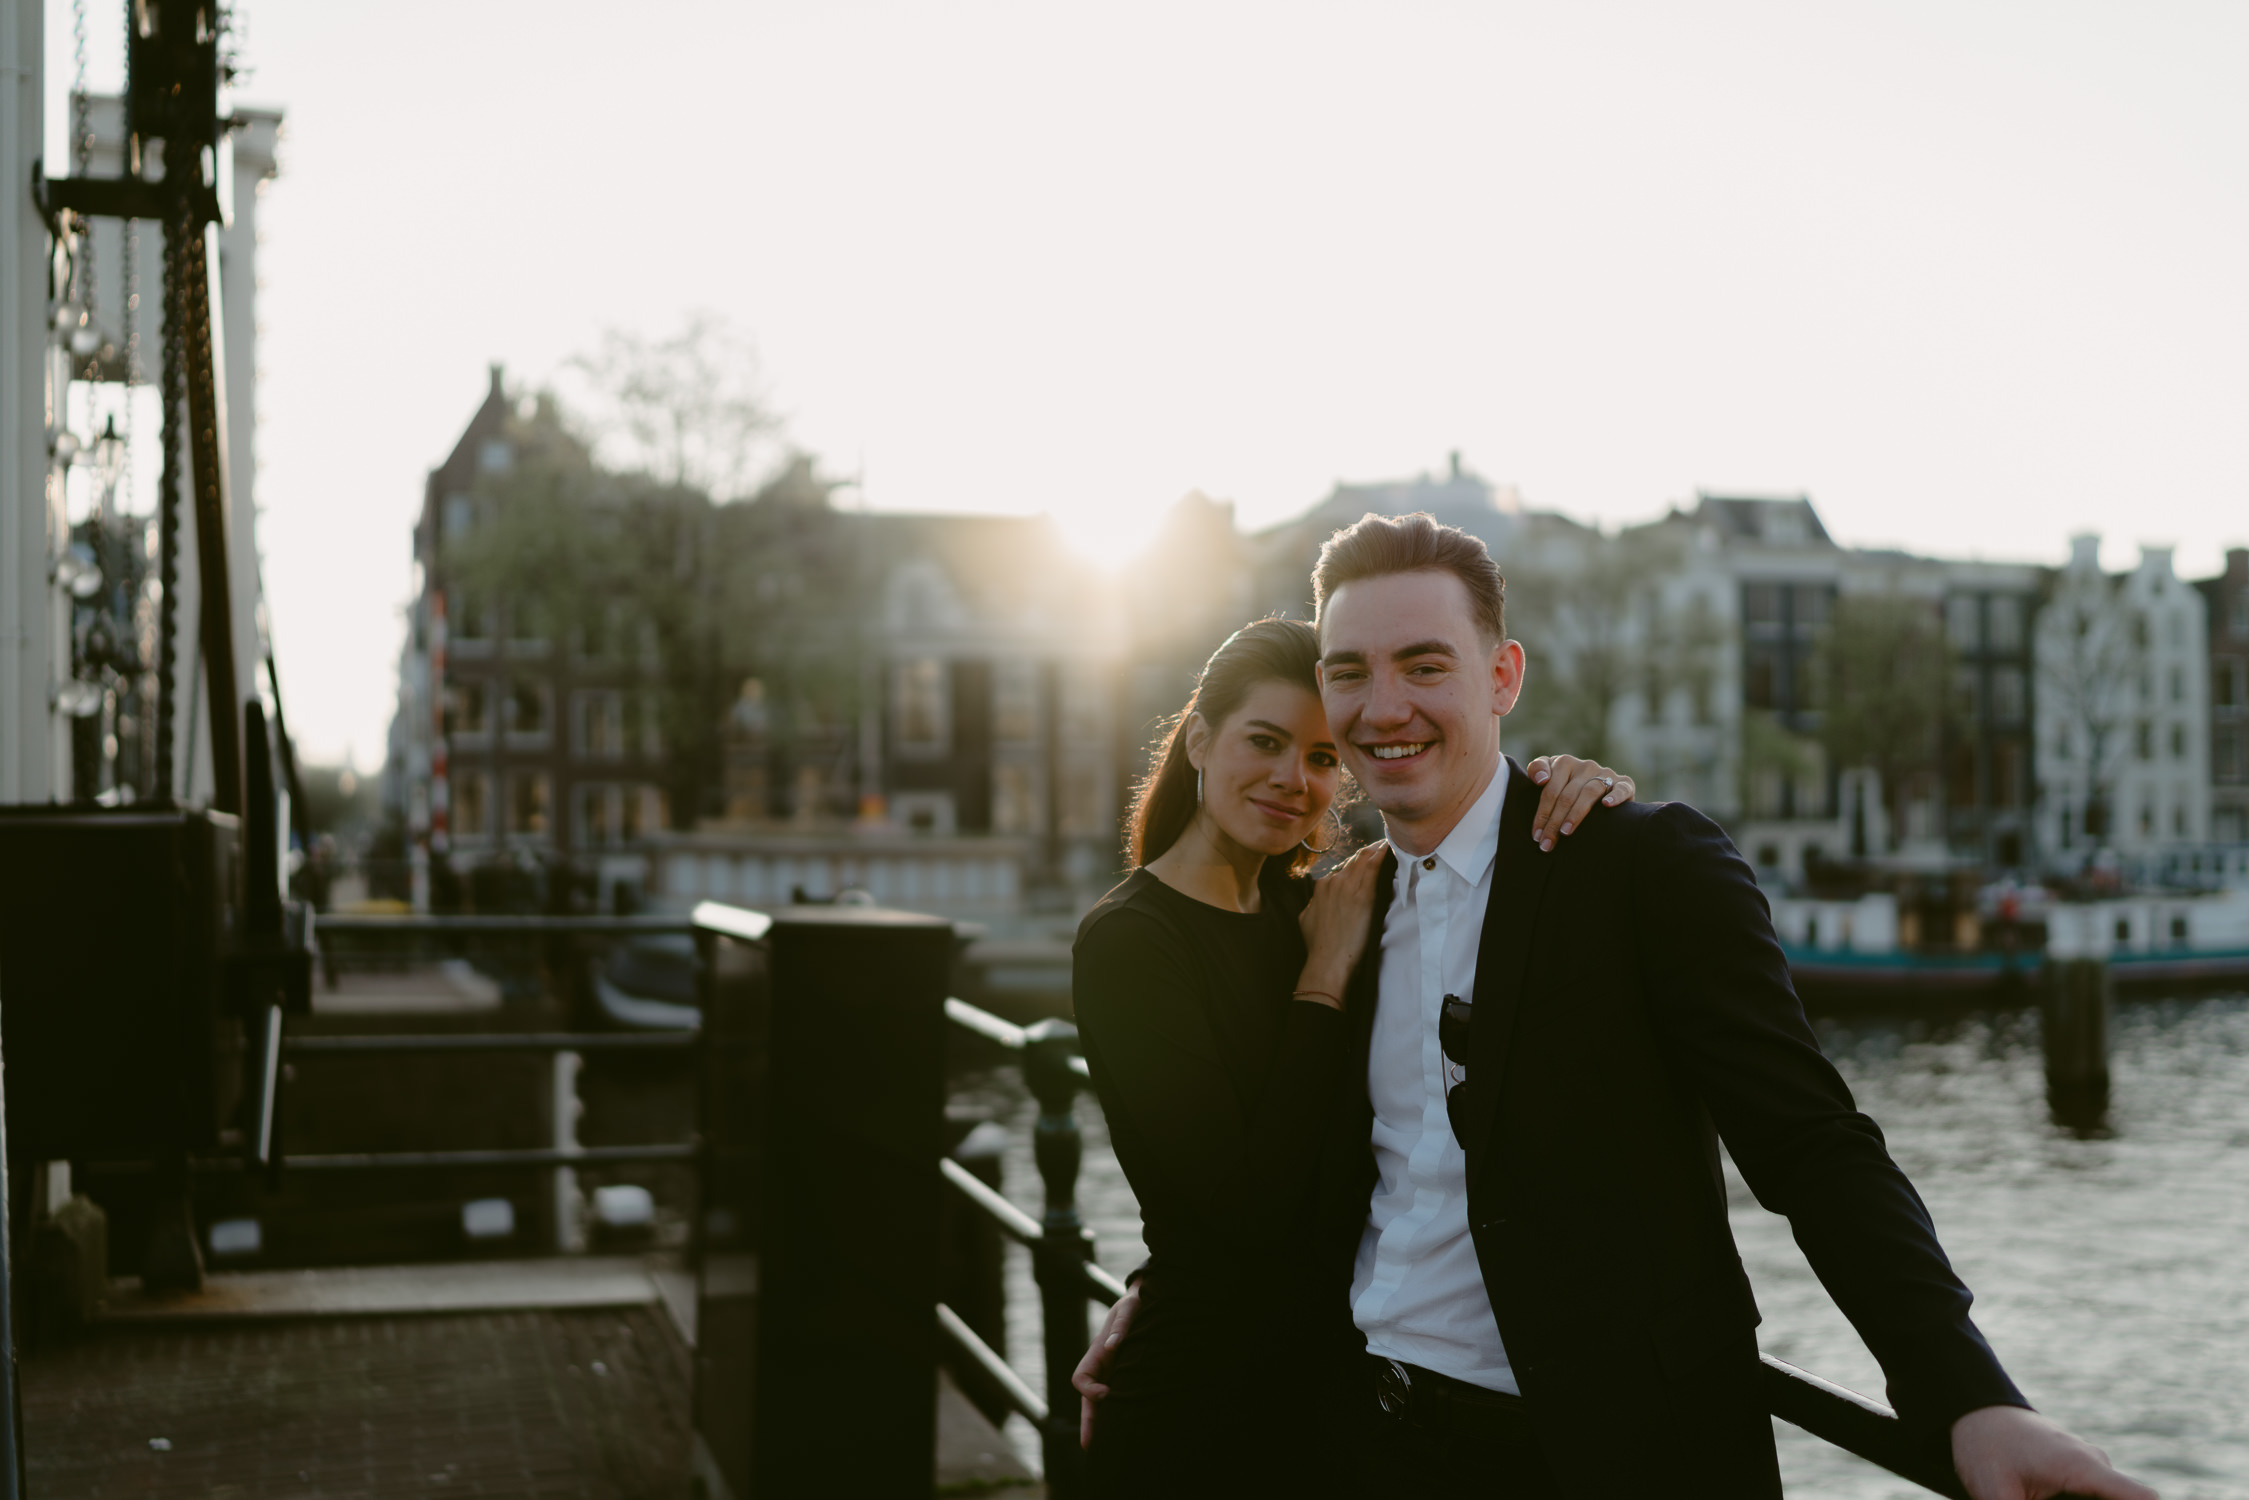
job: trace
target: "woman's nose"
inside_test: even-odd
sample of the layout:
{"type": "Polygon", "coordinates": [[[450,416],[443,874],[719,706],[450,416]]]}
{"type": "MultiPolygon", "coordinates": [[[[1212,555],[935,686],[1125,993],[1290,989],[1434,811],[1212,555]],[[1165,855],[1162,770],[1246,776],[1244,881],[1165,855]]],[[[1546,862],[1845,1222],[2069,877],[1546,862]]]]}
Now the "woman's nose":
{"type": "Polygon", "coordinates": [[[1271,779],[1274,786],[1294,792],[1302,792],[1308,784],[1308,778],[1302,761],[1294,759],[1286,759],[1276,764],[1271,779]]]}

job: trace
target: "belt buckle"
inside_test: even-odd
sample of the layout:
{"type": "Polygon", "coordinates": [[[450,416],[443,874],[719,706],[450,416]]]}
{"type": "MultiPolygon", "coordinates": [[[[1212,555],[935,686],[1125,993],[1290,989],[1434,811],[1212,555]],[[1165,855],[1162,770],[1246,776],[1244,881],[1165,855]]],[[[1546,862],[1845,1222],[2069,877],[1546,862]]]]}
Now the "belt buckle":
{"type": "Polygon", "coordinates": [[[1385,1415],[1403,1421],[1409,1421],[1412,1404],[1412,1379],[1397,1360],[1382,1358],[1376,1378],[1376,1399],[1378,1407],[1385,1415]]]}

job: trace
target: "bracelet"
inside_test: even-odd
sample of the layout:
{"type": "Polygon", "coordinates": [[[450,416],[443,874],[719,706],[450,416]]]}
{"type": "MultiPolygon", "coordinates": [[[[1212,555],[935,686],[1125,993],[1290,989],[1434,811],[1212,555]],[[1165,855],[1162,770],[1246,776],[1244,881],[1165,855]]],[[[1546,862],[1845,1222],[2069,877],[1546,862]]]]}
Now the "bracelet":
{"type": "Polygon", "coordinates": [[[1340,1010],[1344,1008],[1342,997],[1323,991],[1308,989],[1300,989],[1292,992],[1292,999],[1303,999],[1307,997],[1317,997],[1324,1001],[1332,1003],[1333,1008],[1340,1010]]]}

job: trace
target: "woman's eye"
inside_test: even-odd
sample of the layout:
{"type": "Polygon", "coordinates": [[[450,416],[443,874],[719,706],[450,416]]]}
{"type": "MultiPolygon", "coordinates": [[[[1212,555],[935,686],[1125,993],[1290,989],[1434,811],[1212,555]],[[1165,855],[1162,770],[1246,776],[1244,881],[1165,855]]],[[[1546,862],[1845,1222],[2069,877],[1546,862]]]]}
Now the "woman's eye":
{"type": "Polygon", "coordinates": [[[1264,734],[1253,734],[1250,738],[1251,744],[1260,751],[1270,752],[1278,748],[1278,742],[1272,736],[1264,734]]]}
{"type": "Polygon", "coordinates": [[[1338,764],[1336,756],[1323,752],[1315,753],[1310,759],[1313,765],[1323,769],[1332,769],[1338,764]]]}

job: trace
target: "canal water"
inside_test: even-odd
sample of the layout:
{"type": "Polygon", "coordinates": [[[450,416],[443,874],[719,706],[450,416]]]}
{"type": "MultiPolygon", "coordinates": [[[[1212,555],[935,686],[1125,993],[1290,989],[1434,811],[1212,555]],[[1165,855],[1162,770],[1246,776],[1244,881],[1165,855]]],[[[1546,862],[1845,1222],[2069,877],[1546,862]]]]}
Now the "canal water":
{"type": "MultiPolygon", "coordinates": [[[[2172,1500],[2241,1500],[2249,1495],[2249,997],[2121,1004],[2113,1021],[2111,1133],[2085,1140],[2053,1126],[2046,1111],[2036,1012],[1985,1013],[1942,1019],[1817,1019],[1822,1042],[1928,1202],[1947,1250],[1977,1297],[1976,1318],[2029,1398],[2172,1500]]],[[[1765,1317],[1759,1340],[1767,1353],[1880,1397],[1880,1370],[1818,1283],[1780,1219],[1763,1211],[1729,1167],[1733,1226],[1765,1317]]],[[[1088,1095],[1079,1108],[1088,1148],[1080,1195],[1101,1263],[1121,1273],[1141,1257],[1137,1208],[1109,1150],[1097,1103],[1088,1095]]],[[[1923,1492],[1782,1422],[1775,1424],[1787,1493],[1830,1500],[1909,1500],[1923,1492]]],[[[1013,1144],[1003,1167],[1008,1195],[1034,1209],[1041,1199],[1029,1138],[1036,1110],[1009,1072],[962,1077],[962,1094],[1004,1111],[1013,1144]]],[[[1043,1390],[1037,1296],[1025,1253],[1009,1264],[1010,1361],[1043,1390]]],[[[1035,1464],[1036,1437],[1018,1418],[1009,1435],[1035,1464]]]]}

